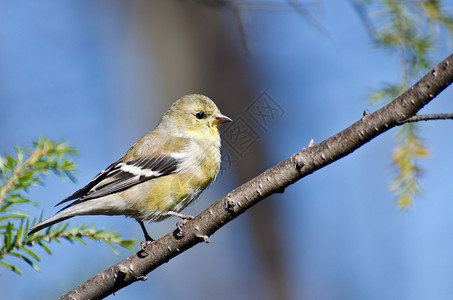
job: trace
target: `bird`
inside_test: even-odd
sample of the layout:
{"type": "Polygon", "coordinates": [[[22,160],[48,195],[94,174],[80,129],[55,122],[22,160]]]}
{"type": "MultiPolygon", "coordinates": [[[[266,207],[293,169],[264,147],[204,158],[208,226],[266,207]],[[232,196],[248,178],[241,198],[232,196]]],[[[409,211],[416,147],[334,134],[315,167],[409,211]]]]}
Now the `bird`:
{"type": "Polygon", "coordinates": [[[174,216],[187,220],[194,217],[181,213],[183,209],[199,196],[208,185],[215,180],[220,167],[221,157],[220,149],[221,143],[218,125],[233,121],[228,117],[222,114],[212,100],[206,96],[198,94],[190,94],[182,97],[172,104],[169,110],[165,113],[156,127],[141,138],[119,159],[98,174],[86,185],[58,203],[56,206],[73,200],[73,202],[63,208],[54,215],[30,228],[28,236],[54,224],[79,215],[122,215],[135,219],[140,225],[146,241],[153,241],[144,225],[143,221],[156,222],[174,216]]]}

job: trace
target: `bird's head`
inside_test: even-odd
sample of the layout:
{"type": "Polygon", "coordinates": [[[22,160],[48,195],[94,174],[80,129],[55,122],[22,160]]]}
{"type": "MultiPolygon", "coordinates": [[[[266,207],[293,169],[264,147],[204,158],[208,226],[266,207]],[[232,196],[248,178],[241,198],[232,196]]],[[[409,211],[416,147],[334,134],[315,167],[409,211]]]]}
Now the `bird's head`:
{"type": "Polygon", "coordinates": [[[175,102],[165,114],[162,119],[162,123],[166,123],[176,129],[177,135],[195,138],[204,137],[210,137],[214,138],[218,136],[218,131],[217,126],[223,123],[233,121],[221,113],[214,102],[206,96],[197,94],[192,94],[184,96],[175,102]]]}

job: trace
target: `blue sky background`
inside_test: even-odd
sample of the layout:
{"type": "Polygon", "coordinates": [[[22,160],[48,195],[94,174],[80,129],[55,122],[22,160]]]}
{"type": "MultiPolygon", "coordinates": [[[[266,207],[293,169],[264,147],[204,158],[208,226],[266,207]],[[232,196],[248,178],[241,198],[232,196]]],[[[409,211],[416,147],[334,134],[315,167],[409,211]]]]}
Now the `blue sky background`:
{"type": "MultiPolygon", "coordinates": [[[[55,204],[90,180],[94,175],[119,157],[139,138],[156,125],[160,117],[175,99],[161,99],[163,92],[157,83],[159,75],[152,62],[160,59],[155,53],[150,64],[142,64],[142,57],[151,51],[144,47],[137,32],[128,29],[131,23],[128,5],[114,2],[4,1],[0,3],[0,124],[2,134],[0,153],[13,152],[15,145],[25,145],[42,135],[54,139],[63,139],[77,148],[78,181],[77,185],[48,176],[44,187],[32,188],[30,197],[42,205],[29,211],[37,217],[43,208],[47,216],[56,212],[55,204]],[[144,102],[154,109],[141,109],[144,102]]],[[[421,135],[433,154],[420,164],[426,171],[421,181],[424,193],[410,210],[399,210],[387,185],[392,175],[391,154],[396,129],[388,132],[341,160],[303,179],[272,200],[278,202],[277,211],[289,281],[287,285],[294,299],[450,299],[453,295],[453,206],[451,120],[420,124],[421,135]]],[[[389,53],[374,47],[356,13],[348,1],[324,1],[324,10],[315,16],[330,34],[324,36],[289,8],[274,11],[250,9],[242,12],[245,34],[251,52],[243,57],[244,63],[258,79],[254,88],[258,96],[264,89],[286,112],[260,133],[269,162],[263,170],[281,161],[308,144],[312,137],[317,143],[343,129],[360,118],[364,109],[378,109],[366,101],[367,94],[381,82],[398,80],[399,72],[396,58],[389,53]]],[[[260,266],[253,254],[246,218],[240,217],[213,235],[211,244],[202,244],[179,256],[149,275],[147,282],[139,282],[118,292],[112,299],[150,298],[163,299],[232,299],[269,298],[269,293],[261,283],[260,266]]],[[[51,245],[52,257],[41,251],[40,274],[18,261],[25,274],[20,276],[0,267],[0,288],[3,299],[55,298],[134,252],[122,248],[116,256],[107,245],[89,242],[89,247],[64,242],[51,245]]],[[[194,206],[190,206],[185,212],[196,214],[239,184],[227,169],[194,206]]],[[[96,221],[96,226],[119,229],[124,237],[141,239],[142,233],[135,221],[121,217],[75,217],[70,224],[96,221]]],[[[451,87],[426,107],[424,113],[453,111],[451,87]]],[[[225,32],[242,49],[233,13],[228,10],[220,10],[225,32]]],[[[174,228],[175,219],[147,226],[154,236],[160,236],[174,228]]],[[[436,63],[446,57],[451,49],[446,41],[441,41],[433,59],[436,63]]],[[[229,107],[219,107],[228,116],[229,107]]]]}

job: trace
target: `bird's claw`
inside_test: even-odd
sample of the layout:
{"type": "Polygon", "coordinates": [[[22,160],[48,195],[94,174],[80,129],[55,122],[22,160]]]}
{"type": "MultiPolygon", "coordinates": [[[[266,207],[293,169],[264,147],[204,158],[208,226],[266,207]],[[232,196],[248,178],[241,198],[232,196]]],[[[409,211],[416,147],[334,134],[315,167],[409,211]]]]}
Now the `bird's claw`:
{"type": "Polygon", "coordinates": [[[147,240],[145,241],[143,241],[140,243],[141,249],[146,255],[146,257],[149,253],[146,251],[146,247],[147,248],[155,241],[147,240]]]}
{"type": "Polygon", "coordinates": [[[176,223],[176,226],[178,230],[180,235],[183,237],[188,233],[181,228],[190,220],[186,219],[184,219],[176,223]]]}
{"type": "Polygon", "coordinates": [[[210,243],[210,239],[208,235],[200,233],[201,232],[196,232],[195,235],[196,237],[201,239],[202,240],[204,241],[202,242],[209,243],[210,243]]]}

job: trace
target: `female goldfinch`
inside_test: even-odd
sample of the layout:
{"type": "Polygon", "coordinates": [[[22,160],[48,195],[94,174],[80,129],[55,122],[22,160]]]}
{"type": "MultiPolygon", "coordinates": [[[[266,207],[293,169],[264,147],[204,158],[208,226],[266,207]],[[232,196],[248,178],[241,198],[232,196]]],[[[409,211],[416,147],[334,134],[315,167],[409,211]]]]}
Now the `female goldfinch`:
{"type": "Polygon", "coordinates": [[[123,215],[134,218],[139,222],[147,241],[152,241],[144,226],[143,221],[159,221],[171,216],[177,216],[183,218],[191,218],[179,212],[200,195],[200,194],[215,178],[219,170],[221,157],[220,150],[220,137],[217,125],[231,121],[231,119],[221,114],[214,102],[204,95],[192,94],[183,97],[176,101],[164,115],[156,128],[148,133],[140,139],[129,149],[125,155],[97,175],[85,186],[56,205],[72,200],[76,200],[62,209],[55,215],[41,222],[30,229],[29,235],[51,225],[78,215],[123,215]]]}

